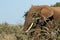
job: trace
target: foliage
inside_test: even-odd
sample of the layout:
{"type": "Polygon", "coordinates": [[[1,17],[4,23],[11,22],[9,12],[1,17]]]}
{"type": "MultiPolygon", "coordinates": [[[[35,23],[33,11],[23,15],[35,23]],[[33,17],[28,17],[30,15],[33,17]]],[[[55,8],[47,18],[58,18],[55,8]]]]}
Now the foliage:
{"type": "Polygon", "coordinates": [[[51,5],[54,7],[60,7],[60,2],[55,3],[57,4],[51,5]]]}

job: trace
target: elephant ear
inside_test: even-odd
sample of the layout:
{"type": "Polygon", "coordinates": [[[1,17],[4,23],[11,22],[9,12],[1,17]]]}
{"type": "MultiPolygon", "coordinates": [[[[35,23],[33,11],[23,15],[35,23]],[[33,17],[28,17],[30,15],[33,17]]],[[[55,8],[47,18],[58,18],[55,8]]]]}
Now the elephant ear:
{"type": "Polygon", "coordinates": [[[43,7],[41,11],[41,14],[45,17],[47,18],[53,16],[54,14],[53,9],[52,11],[51,7],[43,7]]]}

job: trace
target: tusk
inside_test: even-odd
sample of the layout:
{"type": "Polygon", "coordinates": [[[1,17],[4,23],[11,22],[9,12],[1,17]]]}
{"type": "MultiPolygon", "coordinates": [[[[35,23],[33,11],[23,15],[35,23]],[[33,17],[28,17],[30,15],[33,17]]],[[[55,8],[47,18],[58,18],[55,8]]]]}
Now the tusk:
{"type": "Polygon", "coordinates": [[[32,28],[33,24],[33,22],[28,29],[25,31],[27,32],[32,28]]]}

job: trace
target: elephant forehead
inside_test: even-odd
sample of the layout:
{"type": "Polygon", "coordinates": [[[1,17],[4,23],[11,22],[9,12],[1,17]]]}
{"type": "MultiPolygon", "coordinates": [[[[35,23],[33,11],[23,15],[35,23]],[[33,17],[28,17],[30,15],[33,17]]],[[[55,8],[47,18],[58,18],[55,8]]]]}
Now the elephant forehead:
{"type": "Polygon", "coordinates": [[[41,8],[39,7],[34,7],[36,6],[32,7],[29,9],[30,14],[31,13],[41,12],[40,11],[41,8]]]}
{"type": "Polygon", "coordinates": [[[39,13],[41,16],[41,14],[47,18],[48,17],[53,13],[50,12],[52,11],[47,8],[43,8],[41,11],[41,7],[37,6],[39,7],[34,7],[30,8],[29,13],[29,15],[35,13],[39,13]]]}
{"type": "Polygon", "coordinates": [[[40,13],[40,10],[38,9],[32,9],[28,11],[31,13],[40,13]]]}

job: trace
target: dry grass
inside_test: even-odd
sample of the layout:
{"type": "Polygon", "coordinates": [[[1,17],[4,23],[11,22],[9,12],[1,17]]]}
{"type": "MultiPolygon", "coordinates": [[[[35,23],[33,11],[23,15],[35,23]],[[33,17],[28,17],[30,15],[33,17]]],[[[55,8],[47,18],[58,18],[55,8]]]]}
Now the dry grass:
{"type": "Polygon", "coordinates": [[[4,24],[0,24],[0,40],[27,40],[27,36],[23,34],[22,33],[21,28],[22,30],[22,25],[11,25],[7,23],[2,23],[4,24]]]}
{"type": "MultiPolygon", "coordinates": [[[[0,24],[0,40],[28,40],[28,36],[27,36],[24,34],[23,34],[21,30],[23,27],[22,25],[11,25],[7,23],[2,23],[4,24],[0,24]]],[[[59,39],[60,40],[60,36],[58,37],[59,39]]]]}

